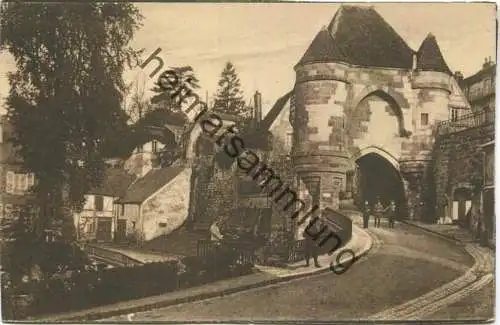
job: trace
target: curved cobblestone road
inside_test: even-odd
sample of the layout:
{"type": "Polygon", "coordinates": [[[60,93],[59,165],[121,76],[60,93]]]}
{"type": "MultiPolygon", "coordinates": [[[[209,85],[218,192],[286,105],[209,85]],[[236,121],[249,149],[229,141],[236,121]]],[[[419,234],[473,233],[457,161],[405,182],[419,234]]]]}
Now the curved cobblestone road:
{"type": "MultiPolygon", "coordinates": [[[[416,228],[403,224],[397,224],[395,229],[371,228],[370,232],[375,239],[374,246],[367,256],[355,263],[346,273],[339,275],[331,273],[318,275],[234,294],[227,296],[173,306],[136,314],[132,321],[239,321],[292,320],[315,321],[354,320],[372,319],[377,314],[384,315],[384,311],[419,297],[460,277],[474,264],[474,259],[465,251],[464,247],[427,234],[416,228]]],[[[107,319],[106,321],[127,321],[127,315],[107,319]]]]}

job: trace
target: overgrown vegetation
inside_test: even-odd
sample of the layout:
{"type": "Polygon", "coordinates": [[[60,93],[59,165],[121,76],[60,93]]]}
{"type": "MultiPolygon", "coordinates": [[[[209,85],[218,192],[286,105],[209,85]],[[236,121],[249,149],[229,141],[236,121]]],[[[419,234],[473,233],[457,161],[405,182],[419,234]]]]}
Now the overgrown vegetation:
{"type": "MultiPolygon", "coordinates": [[[[105,167],[104,157],[123,155],[129,149],[126,145],[129,132],[127,121],[128,117],[121,107],[125,85],[121,75],[125,68],[135,63],[140,53],[132,49],[129,44],[135,32],[140,26],[141,15],[136,7],[129,3],[79,3],[63,4],[8,2],[2,4],[0,21],[1,49],[10,51],[15,60],[17,70],[9,75],[10,92],[7,98],[7,115],[14,128],[13,141],[23,161],[25,169],[35,173],[37,182],[33,188],[33,194],[40,209],[30,228],[18,234],[10,247],[16,247],[22,251],[1,250],[4,256],[29,258],[20,264],[41,263],[52,260],[45,253],[31,249],[45,247],[47,229],[56,229],[61,236],[58,240],[68,245],[74,241],[75,235],[71,212],[81,210],[84,200],[84,193],[102,181],[105,167]]],[[[46,272],[54,272],[54,267],[45,267],[46,272]]],[[[73,261],[67,260],[69,266],[73,261]]]]}

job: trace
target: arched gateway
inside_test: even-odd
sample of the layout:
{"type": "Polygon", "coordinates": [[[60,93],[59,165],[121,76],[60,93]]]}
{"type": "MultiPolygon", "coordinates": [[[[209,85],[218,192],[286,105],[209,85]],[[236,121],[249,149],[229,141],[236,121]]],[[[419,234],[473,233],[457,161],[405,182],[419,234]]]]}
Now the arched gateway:
{"type": "Polygon", "coordinates": [[[399,164],[396,159],[384,150],[374,147],[370,147],[361,151],[360,155],[355,158],[355,162],[357,166],[357,188],[359,201],[368,201],[372,206],[379,197],[383,205],[387,206],[391,200],[395,201],[398,209],[399,217],[407,217],[407,205],[405,189],[402,175],[399,170],[399,164]]]}
{"type": "Polygon", "coordinates": [[[360,185],[361,192],[372,200],[378,193],[386,200],[395,199],[408,202],[408,213],[411,218],[420,219],[432,215],[432,186],[428,177],[434,146],[433,130],[438,122],[447,119],[451,109],[470,107],[453,78],[450,70],[441,54],[436,38],[429,33],[417,51],[413,50],[374,9],[342,5],[329,25],[319,31],[302,57],[295,67],[296,79],[293,95],[294,146],[293,157],[295,169],[317,201],[323,206],[338,210],[340,191],[348,191],[353,167],[358,164],[364,185],[360,185]],[[360,25],[360,21],[370,24],[370,38],[366,33],[366,29],[360,25]]]}

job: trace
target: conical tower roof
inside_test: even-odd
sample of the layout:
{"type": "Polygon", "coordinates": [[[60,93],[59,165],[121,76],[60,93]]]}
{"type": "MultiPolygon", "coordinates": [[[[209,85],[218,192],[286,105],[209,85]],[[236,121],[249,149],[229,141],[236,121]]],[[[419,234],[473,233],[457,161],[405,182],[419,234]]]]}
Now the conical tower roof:
{"type": "Polygon", "coordinates": [[[341,62],[370,67],[382,67],[411,69],[414,52],[386,21],[371,7],[343,6],[337,12],[328,27],[319,32],[298,64],[317,62],[341,62]]]}
{"type": "Polygon", "coordinates": [[[417,52],[417,70],[424,71],[433,71],[446,73],[451,75],[451,72],[443,57],[436,39],[434,35],[428,34],[417,52]]]}

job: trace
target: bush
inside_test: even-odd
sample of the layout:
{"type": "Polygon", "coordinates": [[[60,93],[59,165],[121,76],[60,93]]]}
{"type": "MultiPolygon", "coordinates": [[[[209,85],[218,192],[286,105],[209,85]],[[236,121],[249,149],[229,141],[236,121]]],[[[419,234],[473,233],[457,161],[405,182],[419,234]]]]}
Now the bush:
{"type": "MultiPolygon", "coordinates": [[[[69,277],[53,279],[37,283],[29,283],[24,291],[32,293],[35,297],[31,310],[30,315],[62,312],[71,310],[82,309],[169,292],[182,288],[190,287],[225,278],[252,273],[253,264],[242,260],[240,254],[236,249],[223,246],[206,256],[202,257],[186,257],[179,261],[171,261],[156,263],[151,263],[139,266],[75,272],[69,277]]],[[[9,306],[7,301],[4,306],[9,306]]]]}

